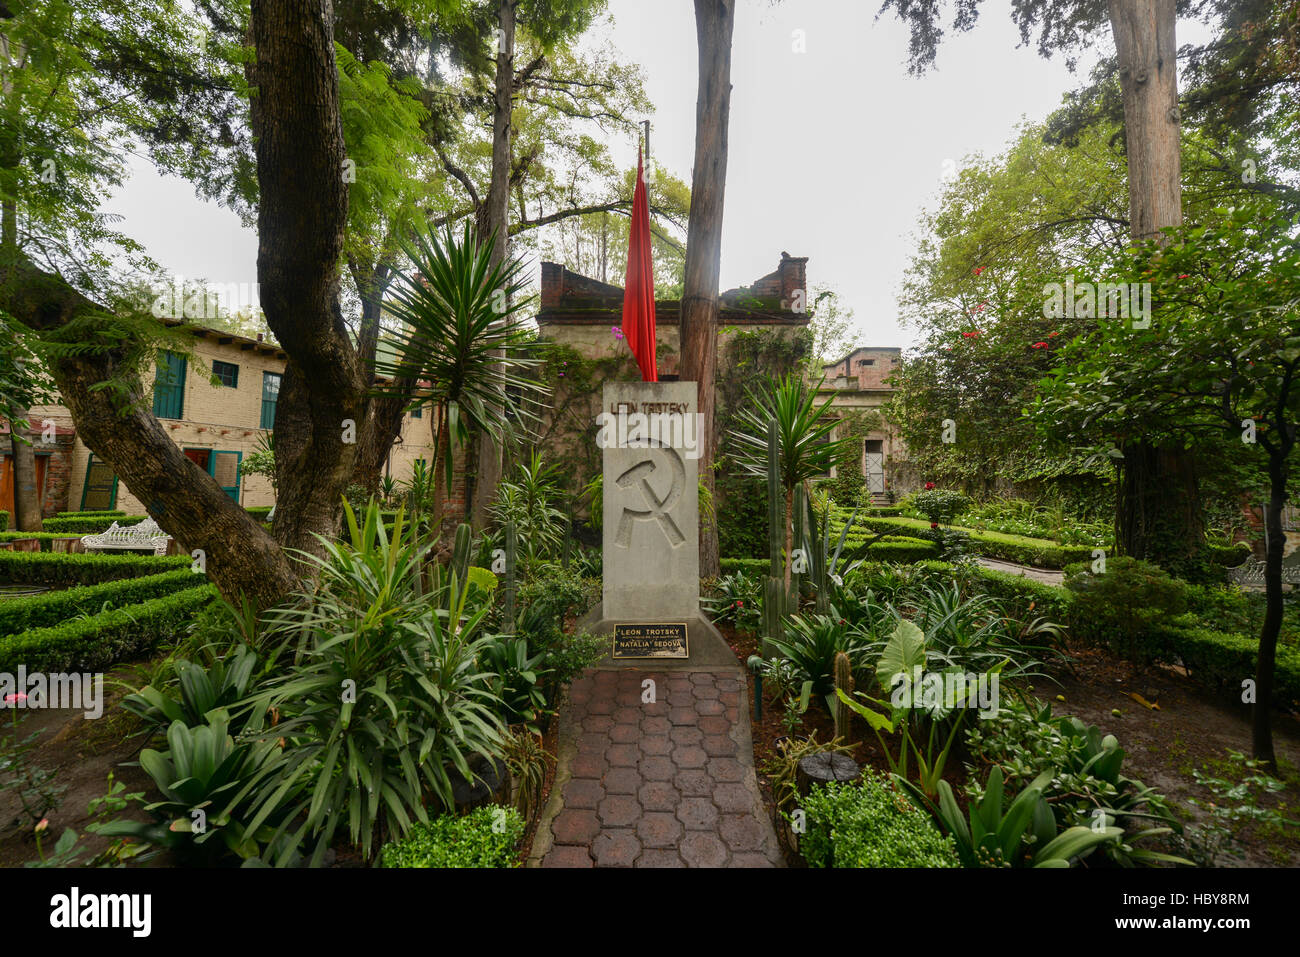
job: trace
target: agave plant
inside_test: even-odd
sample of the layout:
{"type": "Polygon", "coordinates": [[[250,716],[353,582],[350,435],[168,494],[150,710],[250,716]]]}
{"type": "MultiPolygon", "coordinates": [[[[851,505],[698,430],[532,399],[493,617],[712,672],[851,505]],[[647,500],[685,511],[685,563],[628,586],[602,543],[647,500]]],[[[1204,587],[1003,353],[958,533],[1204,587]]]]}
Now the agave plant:
{"type": "Polygon", "coordinates": [[[454,446],[464,444],[472,434],[484,434],[500,442],[509,423],[531,416],[525,405],[514,398],[540,388],[522,372],[538,363],[524,352],[530,333],[522,311],[533,301],[523,295],[527,287],[522,259],[511,259],[492,265],[493,236],[477,245],[468,222],[458,238],[449,225],[441,234],[420,228],[400,246],[412,267],[393,282],[385,308],[402,326],[390,333],[395,358],[376,362],[376,373],[392,381],[391,390],[413,381],[430,384],[418,400],[434,404],[434,528],[439,527],[446,491],[451,485],[454,446]]]}
{"type": "Polygon", "coordinates": [[[1046,772],[1032,782],[1004,808],[1004,790],[1001,770],[995,766],[991,772],[981,800],[969,802],[968,815],[963,815],[947,782],[939,781],[937,806],[912,782],[898,776],[894,778],[919,807],[933,815],[945,833],[953,837],[963,865],[969,867],[1042,867],[1065,868],[1102,846],[1119,841],[1123,833],[1118,827],[1069,827],[1058,834],[1056,820],[1041,790],[1050,780],[1051,772],[1046,772]]]}

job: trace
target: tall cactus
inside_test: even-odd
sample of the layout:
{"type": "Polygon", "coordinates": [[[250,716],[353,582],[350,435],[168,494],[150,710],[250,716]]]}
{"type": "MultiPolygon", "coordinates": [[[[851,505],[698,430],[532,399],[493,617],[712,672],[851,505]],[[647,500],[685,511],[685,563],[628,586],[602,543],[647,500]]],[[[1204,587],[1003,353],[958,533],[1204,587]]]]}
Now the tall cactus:
{"type": "Polygon", "coordinates": [[[777,422],[774,417],[768,424],[768,512],[770,561],[769,574],[763,583],[763,640],[760,647],[763,657],[769,657],[773,654],[766,639],[782,637],[781,624],[787,608],[783,563],[783,542],[784,514],[781,485],[779,475],[779,435],[777,422]]]}
{"type": "Polygon", "coordinates": [[[472,530],[470,525],[462,523],[456,529],[450,563],[450,570],[454,578],[456,588],[463,589],[468,578],[468,572],[472,539],[472,530]]]}
{"type": "Polygon", "coordinates": [[[516,621],[515,603],[516,593],[516,530],[514,521],[511,517],[505,523],[505,575],[503,609],[503,629],[506,634],[514,634],[516,621]]]}
{"type": "MultiPolygon", "coordinates": [[[[853,689],[852,666],[848,655],[843,651],[838,651],[834,658],[833,672],[835,688],[847,695],[851,694],[853,689]]],[[[852,712],[847,704],[839,699],[837,694],[834,704],[834,733],[837,738],[846,737],[849,729],[852,712]]]]}

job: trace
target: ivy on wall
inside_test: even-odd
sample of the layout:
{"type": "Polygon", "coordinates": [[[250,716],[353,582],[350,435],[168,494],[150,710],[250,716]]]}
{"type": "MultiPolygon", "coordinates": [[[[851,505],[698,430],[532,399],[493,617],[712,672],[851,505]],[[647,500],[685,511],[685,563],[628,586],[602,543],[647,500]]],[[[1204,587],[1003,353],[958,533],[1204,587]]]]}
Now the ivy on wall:
{"type": "Polygon", "coordinates": [[[862,467],[862,454],[863,442],[869,434],[884,429],[884,419],[878,411],[854,410],[841,417],[836,433],[838,438],[855,440],[859,454],[851,457],[836,468],[836,477],[824,479],[817,483],[817,490],[827,492],[837,505],[852,506],[871,504],[862,467]]]}

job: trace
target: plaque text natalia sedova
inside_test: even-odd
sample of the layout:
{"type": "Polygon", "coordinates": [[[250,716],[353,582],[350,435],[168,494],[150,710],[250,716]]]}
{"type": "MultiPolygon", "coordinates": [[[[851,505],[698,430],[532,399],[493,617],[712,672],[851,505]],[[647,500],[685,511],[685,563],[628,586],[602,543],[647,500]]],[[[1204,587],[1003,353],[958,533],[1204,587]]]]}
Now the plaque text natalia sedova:
{"type": "Polygon", "coordinates": [[[619,623],[614,626],[612,658],[617,659],[673,658],[689,658],[687,623],[655,623],[619,623]]]}

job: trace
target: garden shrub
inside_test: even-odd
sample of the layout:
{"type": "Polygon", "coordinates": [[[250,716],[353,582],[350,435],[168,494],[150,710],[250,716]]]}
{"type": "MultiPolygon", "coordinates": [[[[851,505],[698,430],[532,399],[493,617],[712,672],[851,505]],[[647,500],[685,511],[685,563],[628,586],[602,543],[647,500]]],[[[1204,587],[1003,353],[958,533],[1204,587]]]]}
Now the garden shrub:
{"type": "MultiPolygon", "coordinates": [[[[1064,585],[1072,594],[1070,626],[1072,633],[1079,637],[1100,643],[1133,657],[1139,656],[1138,644],[1157,624],[1170,621],[1187,611],[1187,586],[1154,564],[1125,556],[1108,559],[1104,574],[1095,574],[1079,565],[1068,569],[1064,585]]],[[[1150,657],[1150,650],[1142,656],[1150,657]]]]}
{"type": "Polygon", "coordinates": [[[1037,617],[1045,617],[1054,622],[1063,624],[1069,620],[1071,593],[1063,587],[1050,585],[1024,576],[973,565],[966,566],[959,571],[954,565],[938,561],[916,563],[916,568],[938,575],[961,578],[1000,601],[1009,615],[1022,620],[1037,617]]]}
{"type": "Polygon", "coordinates": [[[37,532],[0,532],[0,542],[7,542],[28,539],[35,539],[38,543],[39,550],[43,552],[53,552],[52,542],[56,540],[63,540],[83,537],[77,534],[69,533],[37,532]]]}
{"type": "Polygon", "coordinates": [[[43,531],[51,533],[61,533],[65,535],[88,535],[101,533],[109,529],[115,521],[120,527],[129,527],[144,521],[146,516],[131,516],[94,514],[89,516],[45,519],[43,523],[43,531]]]}
{"type": "Polygon", "coordinates": [[[0,532],[8,528],[9,512],[4,510],[0,510],[0,532]]]}
{"type": "Polygon", "coordinates": [[[926,516],[931,523],[950,524],[972,505],[970,498],[958,491],[928,488],[915,493],[911,498],[911,507],[926,516]]]}
{"type": "Polygon", "coordinates": [[[108,517],[111,519],[122,518],[126,516],[126,512],[122,510],[87,510],[85,511],[70,511],[57,513],[54,517],[59,519],[78,518],[92,518],[108,517]]]}
{"type": "Polygon", "coordinates": [[[124,554],[74,554],[0,551],[0,582],[19,584],[89,584],[156,574],[190,566],[192,560],[187,556],[167,556],[124,554]]]}
{"type": "Polygon", "coordinates": [[[716,494],[721,507],[715,510],[720,553],[745,558],[760,558],[768,553],[768,510],[766,484],[751,477],[728,475],[720,475],[717,480],[716,494]]]}
{"type": "MultiPolygon", "coordinates": [[[[1067,546],[1048,540],[999,533],[965,529],[957,526],[959,530],[969,532],[971,549],[982,556],[1022,564],[1045,568],[1060,569],[1067,564],[1092,559],[1092,546],[1067,546]]],[[[858,519],[865,526],[874,530],[915,535],[919,530],[928,533],[930,523],[919,519],[903,518],[867,518],[858,519]]]]}
{"type": "MultiPolygon", "coordinates": [[[[1151,652],[1149,660],[1181,663],[1195,680],[1209,687],[1240,695],[1243,680],[1255,678],[1259,647],[1259,640],[1257,635],[1220,631],[1195,625],[1173,622],[1158,626],[1142,645],[1151,652]]],[[[1293,708],[1300,704],[1300,648],[1279,643],[1276,653],[1273,703],[1278,707],[1293,708]]]]}
{"type": "Polygon", "coordinates": [[[443,815],[427,823],[415,824],[404,839],[384,845],[381,854],[383,868],[511,868],[519,866],[516,849],[525,829],[524,820],[515,809],[493,805],[479,808],[462,817],[443,815]]]}
{"type": "Polygon", "coordinates": [[[867,767],[860,783],[815,785],[803,803],[807,830],[800,842],[800,850],[810,866],[844,868],[946,868],[959,866],[954,843],[940,832],[930,815],[920,810],[884,776],[867,767]]]}
{"type": "Polygon", "coordinates": [[[0,635],[12,635],[26,630],[54,626],[82,615],[93,615],[103,610],[106,603],[111,608],[121,608],[204,584],[204,579],[186,568],[153,575],[117,580],[38,595],[8,599],[0,603],[0,635]]]}
{"type": "Polygon", "coordinates": [[[97,671],[146,651],[184,632],[195,613],[218,595],[215,587],[206,584],[123,608],[112,609],[85,619],[78,619],[0,639],[0,671],[14,672],[20,664],[32,671],[63,672],[77,670],[97,671]]]}

